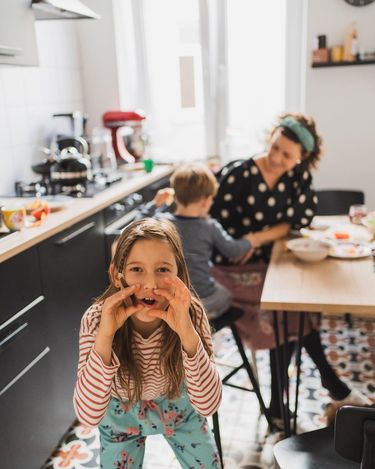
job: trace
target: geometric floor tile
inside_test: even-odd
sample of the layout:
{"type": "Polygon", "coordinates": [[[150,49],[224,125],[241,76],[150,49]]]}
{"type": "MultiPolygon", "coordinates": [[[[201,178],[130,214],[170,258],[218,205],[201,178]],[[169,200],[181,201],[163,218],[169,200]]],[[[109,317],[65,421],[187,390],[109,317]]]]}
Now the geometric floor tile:
{"type": "MultiPolygon", "coordinates": [[[[223,401],[219,411],[220,426],[225,465],[225,469],[255,469],[272,467],[272,445],[267,437],[267,427],[264,417],[260,416],[259,409],[255,394],[224,386],[223,391],[223,401]],[[269,451],[268,463],[264,461],[269,451]]],[[[331,363],[343,379],[353,387],[359,389],[375,401],[375,321],[359,319],[354,319],[351,325],[346,322],[342,316],[323,318],[321,326],[322,341],[326,346],[326,353],[331,363]]],[[[99,435],[96,429],[92,430],[77,424],[68,430],[63,441],[50,457],[42,469],[99,469],[99,435]]],[[[298,418],[299,428],[308,431],[325,425],[324,407],[330,400],[326,390],[322,388],[318,372],[308,356],[303,353],[298,418]]],[[[144,469],[180,469],[172,451],[162,436],[147,437],[144,469]]],[[[238,359],[233,340],[229,329],[225,329],[214,335],[214,344],[218,363],[229,362],[235,364],[238,359]]],[[[269,401],[269,385],[270,381],[268,351],[256,351],[257,367],[262,394],[266,403],[269,401]]],[[[241,370],[234,378],[236,384],[247,386],[247,377],[241,370]]],[[[220,365],[219,370],[224,374],[229,369],[220,365]]],[[[291,370],[291,381],[293,386],[293,370],[291,370]]]]}

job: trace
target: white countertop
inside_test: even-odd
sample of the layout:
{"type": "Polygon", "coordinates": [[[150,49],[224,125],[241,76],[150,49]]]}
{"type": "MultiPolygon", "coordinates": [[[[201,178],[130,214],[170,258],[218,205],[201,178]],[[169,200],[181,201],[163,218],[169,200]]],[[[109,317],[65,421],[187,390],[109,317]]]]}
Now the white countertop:
{"type": "MultiPolygon", "coordinates": [[[[98,212],[111,204],[132,193],[166,176],[172,172],[174,166],[168,165],[156,166],[151,173],[145,173],[144,171],[124,172],[123,180],[91,198],[73,199],[71,203],[63,209],[49,214],[42,225],[38,227],[27,228],[9,235],[0,240],[0,262],[4,261],[75,224],[80,221],[98,212]]],[[[6,203],[8,204],[13,202],[22,203],[22,199],[18,198],[0,198],[0,203],[6,203]]]]}

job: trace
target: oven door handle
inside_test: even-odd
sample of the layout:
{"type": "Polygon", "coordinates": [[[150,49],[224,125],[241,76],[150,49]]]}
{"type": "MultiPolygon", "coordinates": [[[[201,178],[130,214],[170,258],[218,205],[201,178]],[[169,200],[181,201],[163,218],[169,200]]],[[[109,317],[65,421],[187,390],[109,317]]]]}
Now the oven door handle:
{"type": "Polygon", "coordinates": [[[94,227],[95,227],[95,222],[90,222],[75,231],[64,237],[56,241],[55,244],[58,246],[63,246],[77,237],[88,231],[94,227]]]}
{"type": "Polygon", "coordinates": [[[115,232],[122,228],[131,223],[136,217],[139,212],[139,210],[138,209],[134,209],[128,213],[105,228],[105,235],[112,235],[117,233],[115,232]]]}

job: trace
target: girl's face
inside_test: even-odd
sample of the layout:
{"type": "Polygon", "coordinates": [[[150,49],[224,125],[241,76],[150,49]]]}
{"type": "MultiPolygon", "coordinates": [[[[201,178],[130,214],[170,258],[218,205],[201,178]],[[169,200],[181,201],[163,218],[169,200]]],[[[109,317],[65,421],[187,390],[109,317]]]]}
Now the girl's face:
{"type": "Polygon", "coordinates": [[[294,142],[286,137],[282,133],[282,129],[278,127],[272,136],[269,149],[268,148],[267,159],[268,165],[270,170],[276,173],[283,173],[291,170],[300,162],[302,157],[301,150],[301,144],[294,142]]]}
{"type": "Polygon", "coordinates": [[[138,240],[133,246],[126,261],[123,273],[126,283],[130,286],[138,284],[141,286],[133,297],[137,303],[141,303],[145,306],[145,310],[141,310],[133,315],[141,321],[148,322],[153,322],[156,318],[150,318],[147,313],[147,309],[166,309],[168,302],[164,298],[155,294],[153,289],[160,288],[166,288],[163,279],[177,276],[178,271],[175,256],[168,242],[160,240],[138,240]]]}

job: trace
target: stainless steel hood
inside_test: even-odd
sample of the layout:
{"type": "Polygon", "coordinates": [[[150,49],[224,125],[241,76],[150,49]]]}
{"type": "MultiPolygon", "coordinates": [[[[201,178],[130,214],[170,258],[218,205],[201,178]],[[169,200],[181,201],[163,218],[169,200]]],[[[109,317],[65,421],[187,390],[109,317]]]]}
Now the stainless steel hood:
{"type": "Polygon", "coordinates": [[[32,0],[32,5],[35,15],[35,19],[40,20],[65,19],[100,19],[100,15],[97,14],[85,5],[79,0],[32,0]]]}

